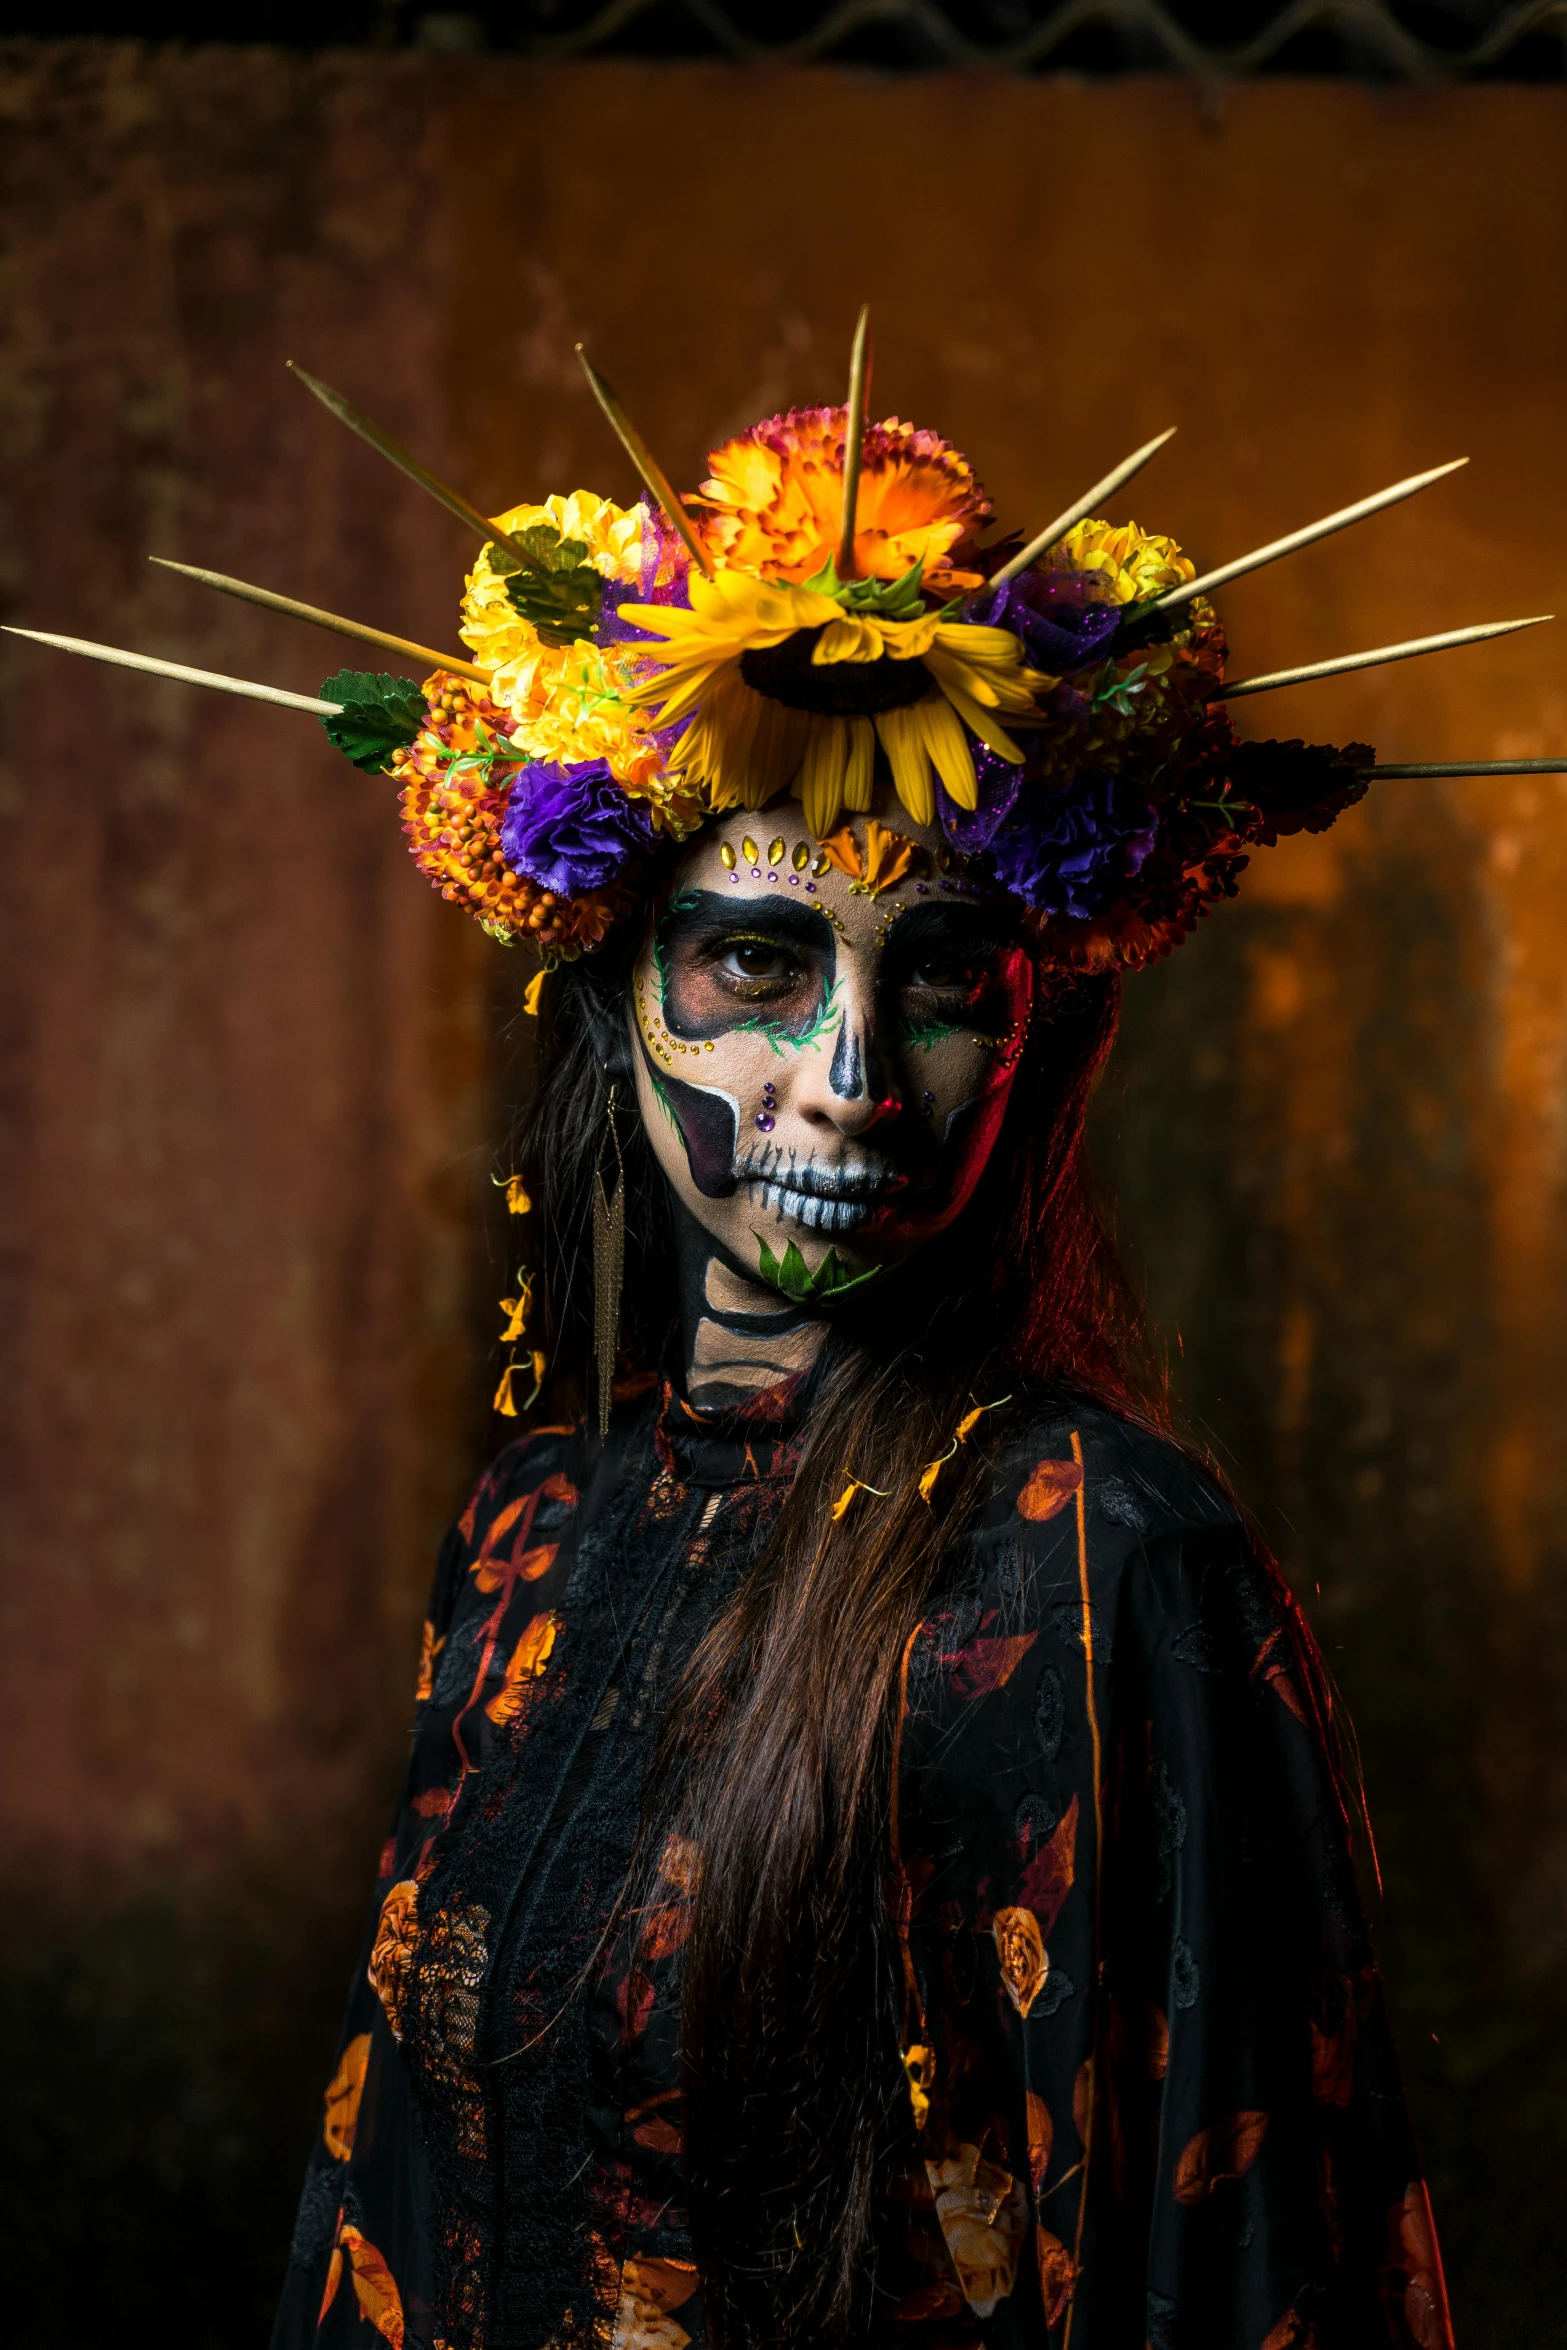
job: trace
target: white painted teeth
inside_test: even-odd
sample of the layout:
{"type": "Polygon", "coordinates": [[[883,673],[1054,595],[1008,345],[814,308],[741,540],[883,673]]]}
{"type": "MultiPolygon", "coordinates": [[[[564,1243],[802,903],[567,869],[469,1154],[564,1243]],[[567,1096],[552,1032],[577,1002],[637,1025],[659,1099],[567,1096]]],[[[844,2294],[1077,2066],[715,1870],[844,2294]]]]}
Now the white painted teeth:
{"type": "Polygon", "coordinates": [[[849,1230],[868,1220],[876,1203],[870,1200],[833,1197],[804,1192],[766,1179],[753,1177],[750,1186],[753,1196],[764,1211],[772,1210],[799,1223],[808,1230],[838,1232],[849,1230]]]}

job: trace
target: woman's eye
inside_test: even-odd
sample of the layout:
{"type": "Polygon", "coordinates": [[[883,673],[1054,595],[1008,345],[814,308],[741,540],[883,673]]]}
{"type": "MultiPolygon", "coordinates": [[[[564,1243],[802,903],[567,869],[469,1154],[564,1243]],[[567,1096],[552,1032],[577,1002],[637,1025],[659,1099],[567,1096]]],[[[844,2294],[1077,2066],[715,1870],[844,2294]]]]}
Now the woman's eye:
{"type": "Polygon", "coordinates": [[[982,965],[966,960],[933,958],[914,967],[909,976],[909,985],[934,992],[972,991],[989,975],[982,965]]]}
{"type": "Polygon", "coordinates": [[[771,942],[759,940],[732,940],[721,949],[720,969],[729,976],[751,982],[761,981],[787,983],[797,976],[799,966],[787,949],[771,942]]]}

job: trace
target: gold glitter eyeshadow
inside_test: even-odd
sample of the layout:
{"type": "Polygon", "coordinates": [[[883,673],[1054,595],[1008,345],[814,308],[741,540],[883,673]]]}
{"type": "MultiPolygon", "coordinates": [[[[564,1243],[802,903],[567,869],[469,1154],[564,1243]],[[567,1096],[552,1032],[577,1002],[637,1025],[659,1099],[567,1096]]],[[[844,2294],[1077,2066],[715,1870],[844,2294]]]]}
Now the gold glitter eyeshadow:
{"type": "Polygon", "coordinates": [[[733,870],[736,865],[736,853],[732,844],[726,840],[720,846],[720,859],[726,869],[733,870]]]}

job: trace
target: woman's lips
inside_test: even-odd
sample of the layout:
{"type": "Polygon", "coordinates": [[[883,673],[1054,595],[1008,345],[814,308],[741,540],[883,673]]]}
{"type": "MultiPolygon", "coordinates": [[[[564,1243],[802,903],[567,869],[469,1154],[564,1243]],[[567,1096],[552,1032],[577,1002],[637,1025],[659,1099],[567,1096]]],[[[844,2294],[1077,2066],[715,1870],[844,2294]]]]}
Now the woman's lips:
{"type": "Polygon", "coordinates": [[[791,1154],[778,1150],[750,1159],[736,1171],[758,1206],[801,1224],[806,1230],[839,1233],[859,1228],[871,1220],[892,1196],[906,1188],[908,1179],[885,1165],[836,1166],[811,1160],[800,1166],[791,1154]]]}

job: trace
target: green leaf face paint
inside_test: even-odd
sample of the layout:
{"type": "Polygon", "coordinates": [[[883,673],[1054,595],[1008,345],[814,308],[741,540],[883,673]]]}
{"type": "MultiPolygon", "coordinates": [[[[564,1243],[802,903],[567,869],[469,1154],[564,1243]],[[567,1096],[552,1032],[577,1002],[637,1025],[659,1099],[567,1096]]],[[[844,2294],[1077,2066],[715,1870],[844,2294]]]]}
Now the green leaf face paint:
{"type": "Polygon", "coordinates": [[[753,1235],[759,1246],[759,1272],[761,1279],[796,1304],[817,1304],[839,1301],[877,1279],[884,1269],[879,1265],[851,1276],[842,1265],[835,1248],[829,1247],[822,1262],[812,1272],[794,1240],[789,1241],[780,1259],[759,1232],[753,1235]]]}

